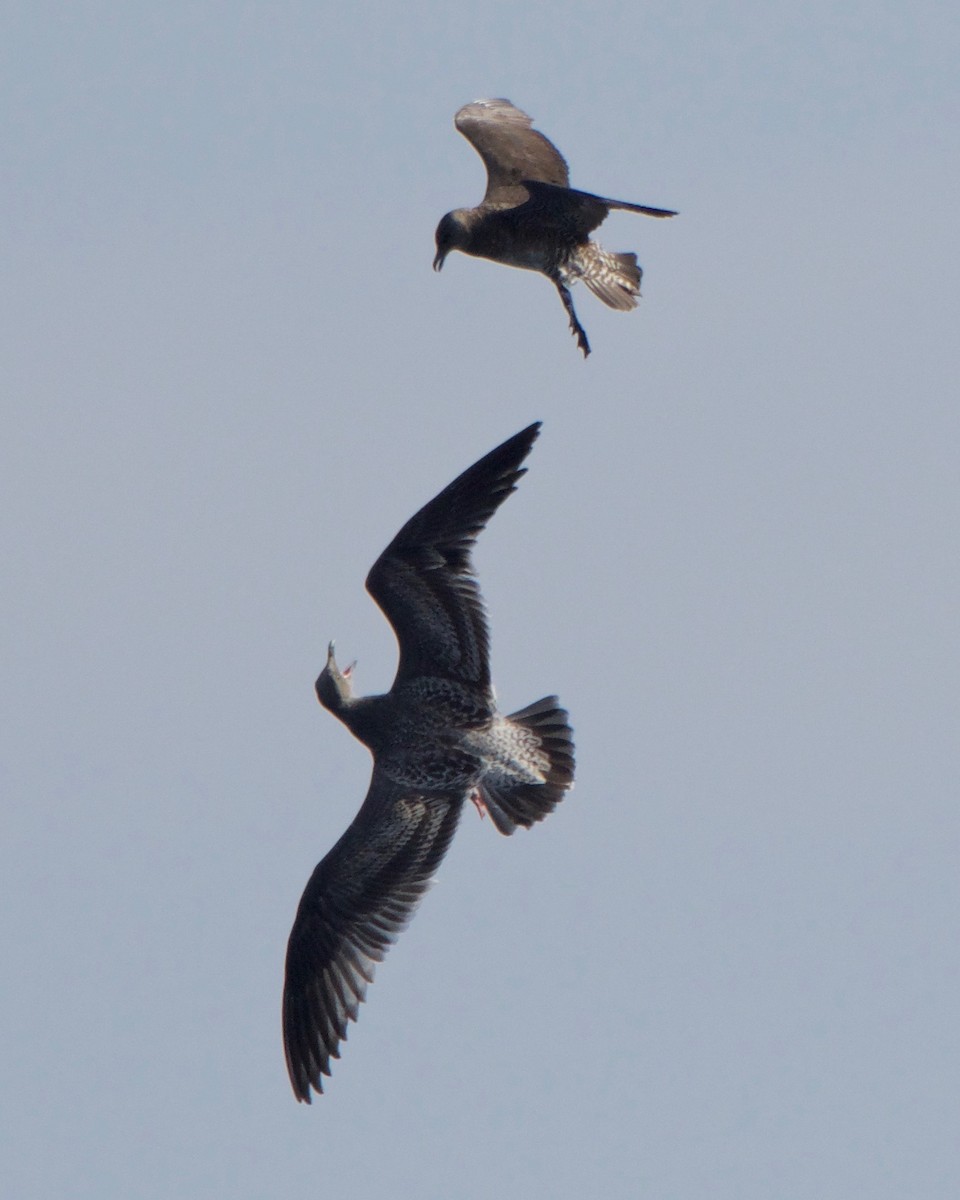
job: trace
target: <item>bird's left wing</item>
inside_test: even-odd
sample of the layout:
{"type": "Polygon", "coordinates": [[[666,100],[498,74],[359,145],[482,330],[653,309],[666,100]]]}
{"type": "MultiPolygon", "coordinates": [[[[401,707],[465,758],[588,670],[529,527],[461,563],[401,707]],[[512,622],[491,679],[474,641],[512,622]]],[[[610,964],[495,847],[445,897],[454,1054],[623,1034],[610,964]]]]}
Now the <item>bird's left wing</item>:
{"type": "Polygon", "coordinates": [[[463,802],[453,798],[421,795],[394,784],[375,769],[365,802],[344,835],[316,867],[303,893],[288,943],[283,1004],[283,1035],[289,1076],[297,1098],[310,1103],[312,1090],[322,1093],[322,1075],[330,1075],[330,1059],[339,1057],[339,1043],[346,1038],[347,1022],[355,1019],[376,965],[411,917],[453,837],[463,802]]]}
{"type": "Polygon", "coordinates": [[[540,132],[532,128],[532,118],[505,99],[490,99],[476,101],[461,108],[455,116],[455,126],[477,150],[487,168],[488,182],[483,204],[506,208],[526,201],[527,193],[521,181],[530,179],[543,181],[563,187],[570,181],[567,164],[557,148],[540,132]]]}

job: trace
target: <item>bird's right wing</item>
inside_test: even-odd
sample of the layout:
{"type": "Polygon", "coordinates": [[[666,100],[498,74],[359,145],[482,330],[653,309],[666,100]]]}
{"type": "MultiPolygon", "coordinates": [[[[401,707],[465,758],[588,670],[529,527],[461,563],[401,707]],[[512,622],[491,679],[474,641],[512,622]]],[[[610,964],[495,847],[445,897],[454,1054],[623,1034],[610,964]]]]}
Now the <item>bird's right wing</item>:
{"type": "Polygon", "coordinates": [[[372,567],[365,585],[393,626],[399,643],[400,659],[395,684],[424,675],[447,678],[481,687],[489,686],[489,638],[484,608],[470,555],[477,536],[503,501],[512,493],[525,469],[520,467],[539,431],[539,421],[515,435],[471,466],[417,513],[400,530],[372,567]]]}
{"type": "Polygon", "coordinates": [[[532,128],[532,118],[505,99],[489,99],[476,101],[461,108],[455,116],[455,125],[479,153],[487,169],[488,183],[483,203],[499,207],[508,207],[525,202],[528,194],[522,180],[537,180],[564,187],[569,183],[568,167],[562,155],[544,135],[532,128]]]}
{"type": "Polygon", "coordinates": [[[297,1098],[310,1103],[312,1090],[322,1093],[322,1075],[330,1075],[330,1059],[339,1057],[339,1043],[346,1038],[347,1022],[355,1019],[376,965],[411,917],[453,837],[463,803],[457,799],[421,795],[399,787],[375,770],[365,802],[346,832],[315,869],[302,896],[288,943],[283,1004],[283,1036],[290,1080],[297,1098]]]}
{"type": "Polygon", "coordinates": [[[557,187],[549,183],[531,179],[525,182],[530,199],[522,209],[516,210],[517,221],[536,221],[540,228],[562,238],[584,238],[603,222],[611,210],[623,210],[658,218],[668,218],[678,214],[674,211],[606,198],[574,189],[557,187]]]}

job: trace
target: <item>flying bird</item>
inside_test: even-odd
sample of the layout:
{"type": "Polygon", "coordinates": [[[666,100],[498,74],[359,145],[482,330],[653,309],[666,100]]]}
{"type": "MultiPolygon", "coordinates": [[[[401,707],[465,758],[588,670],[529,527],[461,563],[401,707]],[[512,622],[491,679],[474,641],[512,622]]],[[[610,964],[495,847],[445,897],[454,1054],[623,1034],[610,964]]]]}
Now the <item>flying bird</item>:
{"type": "Polygon", "coordinates": [[[321,1094],[323,1081],[373,978],[375,966],[410,919],[451,841],[465,802],[470,799],[503,835],[533,824],[551,812],[574,782],[574,747],[567,713],[552,695],[507,716],[498,713],[490,677],[488,625],[470,553],[477,536],[526,471],[522,464],[539,432],[539,421],[503,443],[464,472],[404,525],[370,570],[365,586],[394,628],[399,646],[399,666],[389,693],[354,697],[351,667],[339,668],[332,643],[316,685],[317,699],[372,751],[374,768],[366,798],[348,829],[315,869],[302,896],[288,943],[283,1008],[283,1034],[289,1076],[298,1100],[310,1102],[312,1089],[321,1094]]]}
{"type": "Polygon", "coordinates": [[[674,211],[604,198],[570,188],[567,162],[547,137],[532,128],[532,118],[505,99],[486,99],[463,106],[455,115],[455,125],[480,154],[487,171],[487,190],[481,203],[473,208],[458,208],[444,215],[437,228],[434,270],[440,270],[448,253],[453,250],[546,275],[557,288],[569,319],[570,327],[585,357],[591,352],[587,336],[576,315],[569,288],[580,279],[608,306],[625,312],[636,307],[642,273],[634,253],[611,253],[588,237],[615,208],[656,217],[672,217],[674,211]]]}

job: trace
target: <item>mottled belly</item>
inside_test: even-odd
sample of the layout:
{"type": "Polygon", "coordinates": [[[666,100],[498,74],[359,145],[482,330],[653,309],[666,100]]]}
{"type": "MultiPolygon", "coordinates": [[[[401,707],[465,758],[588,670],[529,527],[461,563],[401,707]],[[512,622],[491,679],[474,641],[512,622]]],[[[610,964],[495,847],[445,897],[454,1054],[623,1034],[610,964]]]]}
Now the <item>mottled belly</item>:
{"type": "Polygon", "coordinates": [[[482,763],[477,755],[461,744],[458,739],[421,739],[414,745],[393,745],[378,755],[378,767],[395,782],[403,786],[431,791],[449,791],[461,794],[475,785],[482,771],[482,763]]]}

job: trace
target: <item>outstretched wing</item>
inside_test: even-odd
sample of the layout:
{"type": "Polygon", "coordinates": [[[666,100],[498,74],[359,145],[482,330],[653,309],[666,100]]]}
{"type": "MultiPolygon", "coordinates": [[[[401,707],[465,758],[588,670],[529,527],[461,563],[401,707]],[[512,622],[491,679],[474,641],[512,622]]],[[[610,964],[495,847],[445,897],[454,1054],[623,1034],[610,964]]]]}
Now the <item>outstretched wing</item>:
{"type": "MultiPolygon", "coordinates": [[[[562,239],[582,240],[603,222],[611,210],[621,210],[635,212],[652,217],[665,218],[677,215],[674,211],[605,198],[592,194],[531,179],[525,182],[529,198],[526,204],[516,210],[517,222],[535,221],[543,231],[551,230],[562,239]]],[[[511,211],[506,217],[515,216],[511,211]]]]}
{"type": "Polygon", "coordinates": [[[496,207],[509,207],[526,202],[527,193],[522,180],[537,180],[565,187],[569,181],[568,165],[558,150],[544,135],[532,128],[532,118],[505,99],[488,99],[474,102],[461,108],[455,116],[455,126],[471,143],[483,159],[488,175],[488,182],[483,204],[496,207]]]}
{"type": "Polygon", "coordinates": [[[330,1059],[339,1057],[339,1043],[346,1038],[347,1022],[356,1019],[376,965],[409,920],[453,838],[462,805],[462,800],[422,795],[401,788],[375,770],[365,802],[342,838],[316,867],[304,891],[288,942],[283,1008],[283,1033],[287,1065],[294,1092],[299,1100],[311,1102],[311,1088],[322,1093],[322,1075],[330,1075],[330,1059]]]}
{"type": "Polygon", "coordinates": [[[391,623],[399,642],[400,660],[394,685],[419,676],[443,677],[484,687],[489,686],[489,637],[483,603],[470,555],[477,536],[506,497],[512,493],[525,470],[521,466],[540,430],[538,421],[500,445],[464,472],[405,524],[371,569],[365,585],[391,623]]]}

